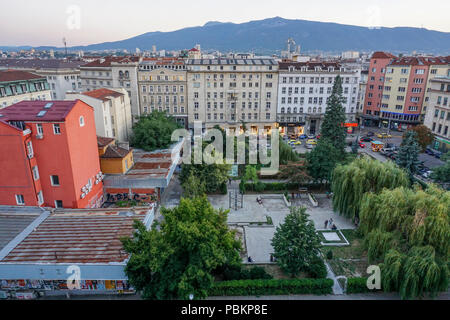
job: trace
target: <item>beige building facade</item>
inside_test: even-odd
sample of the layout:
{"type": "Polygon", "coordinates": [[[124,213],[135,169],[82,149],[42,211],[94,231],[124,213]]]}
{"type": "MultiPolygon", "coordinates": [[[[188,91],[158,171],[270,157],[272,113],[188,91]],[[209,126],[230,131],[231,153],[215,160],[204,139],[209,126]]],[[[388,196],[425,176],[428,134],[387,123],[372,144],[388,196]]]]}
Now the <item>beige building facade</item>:
{"type": "Polygon", "coordinates": [[[183,59],[171,58],[144,58],[139,65],[138,78],[139,95],[141,110],[141,114],[145,115],[154,111],[164,111],[168,114],[174,117],[181,126],[187,127],[188,123],[187,81],[187,68],[183,59]]]}
{"type": "Polygon", "coordinates": [[[201,122],[205,130],[212,128],[217,125],[232,134],[241,132],[244,126],[254,134],[263,129],[270,130],[276,126],[277,106],[278,63],[274,60],[269,58],[237,59],[220,59],[191,59],[187,61],[188,110],[189,128],[193,130],[194,122],[201,122]]]}

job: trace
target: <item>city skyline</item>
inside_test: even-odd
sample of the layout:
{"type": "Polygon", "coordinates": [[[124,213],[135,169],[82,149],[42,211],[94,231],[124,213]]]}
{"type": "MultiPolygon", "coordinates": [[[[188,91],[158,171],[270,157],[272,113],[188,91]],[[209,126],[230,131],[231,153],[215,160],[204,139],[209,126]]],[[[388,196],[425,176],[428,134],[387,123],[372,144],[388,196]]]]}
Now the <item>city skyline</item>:
{"type": "Polygon", "coordinates": [[[67,38],[69,46],[86,45],[108,41],[116,41],[126,39],[149,32],[169,32],[190,27],[201,26],[210,21],[239,23],[270,18],[277,16],[287,19],[306,20],[372,27],[376,26],[389,27],[416,27],[445,32],[450,32],[450,22],[446,17],[450,4],[437,0],[430,0],[427,6],[423,6],[416,0],[407,2],[399,1],[394,3],[384,0],[371,3],[349,0],[339,3],[330,0],[322,1],[320,6],[316,3],[291,3],[287,1],[279,1],[275,7],[270,0],[259,1],[257,6],[253,3],[242,3],[231,0],[218,11],[216,2],[203,0],[188,4],[177,0],[171,2],[170,6],[161,1],[146,2],[139,0],[125,3],[115,0],[110,1],[107,6],[82,0],[76,1],[60,1],[56,3],[45,0],[38,3],[31,3],[20,0],[8,4],[9,10],[1,10],[5,15],[7,11],[9,15],[0,18],[0,27],[8,32],[0,34],[0,44],[4,46],[63,46],[62,39],[67,38]],[[36,12],[40,12],[40,16],[36,20],[36,12]],[[421,11],[413,9],[420,7],[421,11]],[[433,10],[438,7],[443,10],[433,10]],[[406,13],[399,16],[399,12],[406,13]]]}

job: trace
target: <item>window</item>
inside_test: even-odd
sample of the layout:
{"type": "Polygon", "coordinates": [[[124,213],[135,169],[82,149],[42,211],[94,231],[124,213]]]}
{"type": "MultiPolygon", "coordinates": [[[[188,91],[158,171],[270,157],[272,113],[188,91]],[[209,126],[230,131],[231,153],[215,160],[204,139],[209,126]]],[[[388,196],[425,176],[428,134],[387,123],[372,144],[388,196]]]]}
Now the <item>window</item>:
{"type": "Polygon", "coordinates": [[[39,173],[38,168],[39,167],[35,166],[32,168],[33,176],[33,177],[35,181],[39,180],[39,173]]]}
{"type": "Polygon", "coordinates": [[[41,190],[37,195],[38,201],[38,205],[42,205],[44,203],[43,194],[41,190]]]}
{"type": "Polygon", "coordinates": [[[15,195],[16,199],[17,206],[18,205],[25,205],[24,196],[22,195],[15,195]]]}
{"type": "Polygon", "coordinates": [[[50,176],[51,180],[51,185],[54,186],[60,186],[59,176],[55,175],[51,175],[53,176],[50,176]]]}
{"type": "Polygon", "coordinates": [[[34,155],[32,143],[33,142],[29,141],[27,143],[27,150],[28,156],[30,159],[34,157],[34,155]]]}
{"type": "Polygon", "coordinates": [[[54,132],[55,135],[59,135],[61,134],[60,125],[61,124],[53,124],[53,128],[54,132]]]}
{"type": "Polygon", "coordinates": [[[84,117],[82,115],[79,120],[80,124],[80,127],[84,127],[85,125],[84,117]]]}
{"type": "Polygon", "coordinates": [[[63,208],[63,201],[61,200],[55,200],[55,208],[63,208]]]}

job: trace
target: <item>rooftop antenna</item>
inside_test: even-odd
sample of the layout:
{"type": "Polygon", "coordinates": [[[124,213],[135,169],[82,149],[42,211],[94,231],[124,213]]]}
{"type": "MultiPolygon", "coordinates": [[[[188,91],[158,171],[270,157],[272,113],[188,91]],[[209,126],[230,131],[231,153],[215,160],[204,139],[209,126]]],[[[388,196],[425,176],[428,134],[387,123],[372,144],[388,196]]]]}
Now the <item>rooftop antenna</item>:
{"type": "Polygon", "coordinates": [[[67,57],[67,44],[65,36],[63,39],[63,43],[65,48],[65,54],[67,57]]]}

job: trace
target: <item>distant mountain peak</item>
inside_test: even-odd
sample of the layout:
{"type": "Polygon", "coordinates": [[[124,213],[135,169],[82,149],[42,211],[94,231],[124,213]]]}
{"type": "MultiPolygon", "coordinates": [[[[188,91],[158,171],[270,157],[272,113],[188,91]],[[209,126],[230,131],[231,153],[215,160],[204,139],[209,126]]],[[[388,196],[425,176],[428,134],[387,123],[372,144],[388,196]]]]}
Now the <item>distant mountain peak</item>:
{"type": "Polygon", "coordinates": [[[224,23],[217,21],[210,21],[206,23],[203,27],[207,27],[219,25],[224,24],[224,23]]]}

